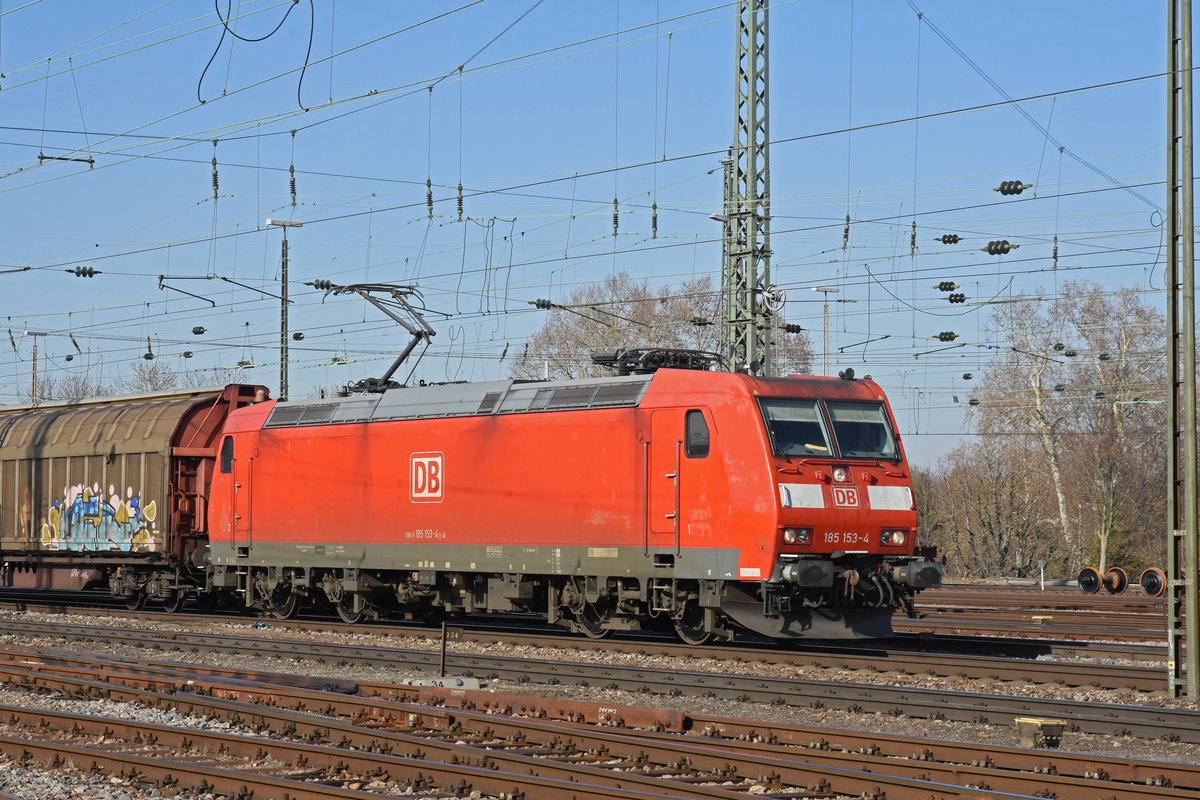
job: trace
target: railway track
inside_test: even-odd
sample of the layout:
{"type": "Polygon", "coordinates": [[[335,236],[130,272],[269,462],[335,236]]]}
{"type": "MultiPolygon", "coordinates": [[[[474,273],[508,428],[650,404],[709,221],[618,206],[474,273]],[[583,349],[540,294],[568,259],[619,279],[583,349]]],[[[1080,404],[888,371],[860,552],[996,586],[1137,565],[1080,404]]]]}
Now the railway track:
{"type": "Polygon", "coordinates": [[[1074,589],[1058,588],[1045,591],[1007,587],[951,587],[921,592],[916,605],[920,619],[894,618],[896,631],[942,633],[988,633],[1011,636],[1068,638],[1072,639],[1143,642],[1165,641],[1166,622],[1164,600],[1139,594],[1109,595],[1085,595],[1074,589]]]}
{"type": "Polygon", "coordinates": [[[341,692],[321,691],[292,676],[259,673],[251,677],[235,670],[45,654],[28,651],[22,663],[12,663],[19,653],[0,657],[8,683],[174,709],[254,727],[256,735],[238,735],[11,706],[0,707],[11,730],[0,738],[0,751],[63,759],[168,785],[204,785],[214,790],[299,798],[364,797],[363,786],[486,796],[520,792],[526,797],[701,798],[744,797],[747,792],[772,799],[838,795],[898,798],[1057,797],[1066,800],[1113,796],[1138,800],[1153,798],[1200,798],[1200,770],[1197,766],[919,739],[490,693],[368,683],[336,686],[341,692]],[[223,763],[214,771],[204,765],[215,753],[223,763]],[[35,734],[39,741],[13,734],[13,729],[35,734]],[[83,676],[104,674],[103,683],[83,676]]]}
{"type": "MultiPolygon", "coordinates": [[[[887,646],[876,641],[853,646],[829,643],[802,649],[781,649],[775,646],[743,647],[694,647],[669,641],[619,640],[592,641],[552,631],[549,635],[452,628],[454,638],[509,648],[530,647],[635,654],[788,666],[796,669],[847,670],[868,676],[895,675],[927,675],[950,678],[977,679],[1153,693],[1165,690],[1165,655],[1159,647],[1130,652],[1129,648],[1091,653],[1089,657],[1145,658],[1144,663],[1113,663],[1047,660],[1044,649],[1022,642],[1014,643],[1010,651],[1003,642],[987,642],[988,652],[982,655],[887,646]]],[[[187,647],[190,635],[181,631],[133,631],[129,633],[113,632],[114,637],[128,636],[133,640],[147,642],[146,646],[159,646],[161,637],[187,647]]],[[[33,635],[52,635],[71,631],[75,626],[65,623],[41,623],[12,620],[11,629],[33,635]]],[[[437,632],[425,627],[379,629],[383,633],[426,641],[437,632]]],[[[263,623],[289,631],[325,630],[327,624],[293,620],[286,623],[263,623]]],[[[289,649],[287,640],[273,640],[264,647],[289,649]]],[[[930,643],[914,641],[909,644],[917,648],[930,643]]],[[[78,626],[77,630],[87,636],[87,626],[78,626]]],[[[979,644],[972,638],[963,645],[979,644]]]]}
{"type": "MultiPolygon", "coordinates": [[[[1061,717],[1070,721],[1073,731],[1200,742],[1200,712],[1144,705],[1116,705],[1023,696],[926,689],[875,683],[796,679],[678,669],[655,669],[644,667],[452,652],[443,657],[446,667],[455,674],[522,683],[612,688],[641,693],[734,699],[738,701],[867,711],[924,718],[1011,725],[1016,716],[1061,717]]],[[[116,641],[143,651],[173,650],[266,656],[311,662],[335,662],[375,668],[406,668],[425,673],[437,673],[443,658],[437,651],[358,645],[340,645],[264,637],[248,639],[246,634],[220,635],[14,621],[7,628],[32,636],[53,636],[71,640],[116,641]]],[[[1043,662],[1030,662],[1032,668],[1043,662]]]]}
{"type": "MultiPolygon", "coordinates": [[[[481,615],[456,621],[455,627],[475,641],[521,644],[535,636],[539,642],[558,637],[566,646],[582,649],[618,649],[636,641],[650,651],[700,653],[715,657],[728,656],[730,649],[749,651],[748,657],[770,660],[773,652],[807,653],[904,652],[969,654],[1007,658],[1041,659],[1054,658],[1107,659],[1153,663],[1165,661],[1166,646],[1153,643],[1108,642],[1090,637],[1079,639],[1047,638],[1061,630],[1029,621],[1007,625],[1009,635],[980,635],[971,624],[961,623],[949,626],[936,620],[896,619],[896,628],[909,627],[891,639],[840,640],[804,640],[784,649],[776,642],[747,636],[734,643],[701,648],[677,644],[672,636],[649,633],[622,634],[603,641],[590,640],[522,615],[481,615]]],[[[157,611],[130,611],[104,593],[67,593],[59,596],[0,589],[0,606],[22,611],[87,616],[109,616],[115,609],[124,618],[157,622],[175,618],[187,623],[220,622],[246,619],[240,613],[188,613],[172,617],[157,611]]],[[[425,624],[393,620],[367,625],[364,630],[394,636],[429,636],[431,628],[425,624]]],[[[266,624],[283,629],[305,629],[317,624],[345,628],[335,617],[313,616],[292,620],[265,618],[266,624]]]]}

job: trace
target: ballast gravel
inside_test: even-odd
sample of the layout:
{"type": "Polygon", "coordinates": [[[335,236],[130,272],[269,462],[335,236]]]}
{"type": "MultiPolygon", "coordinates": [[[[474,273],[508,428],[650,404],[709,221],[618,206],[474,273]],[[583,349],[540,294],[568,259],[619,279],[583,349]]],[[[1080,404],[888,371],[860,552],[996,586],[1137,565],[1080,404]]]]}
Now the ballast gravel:
{"type": "MultiPolygon", "coordinates": [[[[683,711],[694,714],[753,719],[763,721],[1004,746],[1018,746],[1017,730],[1010,726],[963,723],[834,710],[747,703],[714,698],[651,696],[606,689],[505,683],[497,681],[487,685],[492,691],[683,711]]],[[[557,649],[450,642],[453,652],[487,653],[502,649],[504,656],[603,662],[665,668],[907,686],[1103,702],[1195,707],[1194,703],[1167,703],[1164,694],[1147,696],[1143,693],[1014,684],[1008,682],[794,667],[735,659],[684,658],[566,648],[557,649]]],[[[8,619],[224,634],[331,643],[437,650],[442,646],[437,637],[395,637],[368,629],[303,631],[257,622],[193,622],[177,618],[161,621],[120,617],[80,617],[0,610],[0,623],[8,619]]],[[[126,784],[107,777],[28,769],[0,756],[0,790],[27,800],[82,798],[105,800],[141,800],[145,798],[175,798],[179,800],[221,800],[218,796],[126,784]]],[[[185,651],[163,651],[163,659],[257,671],[271,671],[318,675],[328,678],[396,683],[427,676],[415,670],[337,665],[262,654],[253,657],[185,651]]],[[[0,689],[0,703],[124,718],[170,725],[238,732],[225,722],[105,700],[79,700],[0,689]]],[[[1187,763],[1200,763],[1200,745],[1067,732],[1061,750],[1137,759],[1187,763]]],[[[0,632],[0,643],[68,651],[76,646],[67,640],[51,637],[35,640],[0,632]]],[[[89,655],[146,658],[142,649],[116,644],[89,647],[89,655]]],[[[0,734],[17,735],[1,725],[0,734]]]]}

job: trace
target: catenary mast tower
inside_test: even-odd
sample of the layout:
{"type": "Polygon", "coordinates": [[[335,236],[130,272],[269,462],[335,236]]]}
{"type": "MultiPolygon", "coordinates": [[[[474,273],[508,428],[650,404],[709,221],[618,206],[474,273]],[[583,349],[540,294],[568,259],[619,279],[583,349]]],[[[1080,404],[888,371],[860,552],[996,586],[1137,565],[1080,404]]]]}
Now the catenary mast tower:
{"type": "Polygon", "coordinates": [[[724,308],[723,330],[724,354],[731,369],[744,370],[755,375],[772,375],[770,317],[765,289],[770,285],[770,193],[768,99],[768,0],[741,0],[738,4],[735,103],[735,142],[724,164],[723,264],[722,285],[724,308]]]}

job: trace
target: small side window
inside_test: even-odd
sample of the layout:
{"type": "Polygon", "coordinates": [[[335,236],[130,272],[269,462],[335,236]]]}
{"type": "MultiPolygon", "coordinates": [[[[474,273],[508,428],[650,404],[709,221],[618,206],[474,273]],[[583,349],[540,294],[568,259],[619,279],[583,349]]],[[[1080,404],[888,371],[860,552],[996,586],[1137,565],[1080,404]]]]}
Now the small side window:
{"type": "Polygon", "coordinates": [[[222,474],[230,474],[232,470],[234,455],[233,447],[234,443],[231,436],[226,436],[223,441],[220,453],[219,469],[222,474]]]}
{"type": "Polygon", "coordinates": [[[702,458],[708,456],[710,449],[710,436],[708,427],[702,412],[698,410],[688,410],[685,417],[685,453],[688,458],[702,458]]]}

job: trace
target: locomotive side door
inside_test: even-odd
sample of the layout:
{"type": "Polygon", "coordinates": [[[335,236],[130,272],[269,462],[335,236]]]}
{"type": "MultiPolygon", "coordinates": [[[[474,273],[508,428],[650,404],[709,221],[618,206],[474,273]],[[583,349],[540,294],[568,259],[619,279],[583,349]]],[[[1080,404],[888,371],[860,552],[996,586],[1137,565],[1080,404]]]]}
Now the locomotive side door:
{"type": "Polygon", "coordinates": [[[252,476],[253,456],[256,450],[256,435],[238,435],[233,455],[231,491],[232,529],[231,541],[235,548],[249,548],[252,543],[250,518],[251,514],[252,476]]]}
{"type": "Polygon", "coordinates": [[[649,549],[662,548],[677,549],[679,541],[680,501],[680,470],[683,458],[684,412],[681,408],[652,411],[646,470],[647,516],[646,524],[648,531],[646,544],[649,549]]]}

